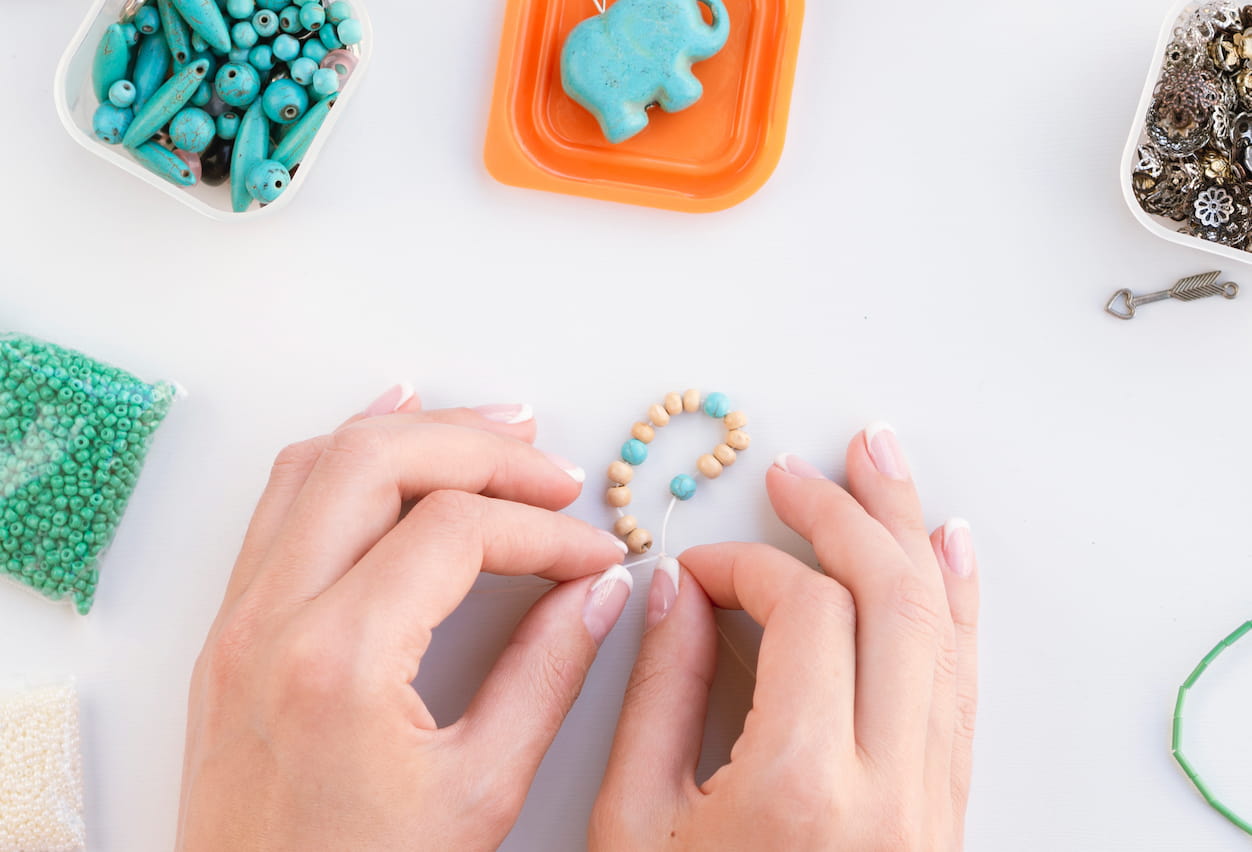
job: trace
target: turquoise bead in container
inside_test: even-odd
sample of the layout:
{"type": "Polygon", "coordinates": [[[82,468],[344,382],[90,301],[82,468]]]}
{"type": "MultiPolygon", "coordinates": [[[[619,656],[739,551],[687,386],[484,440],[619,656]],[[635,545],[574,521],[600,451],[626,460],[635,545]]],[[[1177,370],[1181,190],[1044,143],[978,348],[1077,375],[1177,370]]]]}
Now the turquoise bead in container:
{"type": "Polygon", "coordinates": [[[226,141],[230,141],[234,139],[237,133],[240,120],[239,114],[231,110],[228,110],[217,117],[215,124],[217,136],[226,141]]]}
{"type": "Polygon", "coordinates": [[[239,64],[249,64],[250,52],[250,48],[238,48],[233,48],[226,56],[229,62],[239,64]]]}
{"type": "Polygon", "coordinates": [[[231,37],[234,46],[240,48],[246,48],[250,49],[257,44],[259,37],[257,32],[253,25],[250,21],[240,21],[231,27],[231,37]]]}
{"type": "Polygon", "coordinates": [[[320,65],[320,64],[330,50],[317,39],[309,39],[304,42],[302,50],[302,55],[307,58],[311,59],[320,65]]]}
{"type": "Polygon", "coordinates": [[[248,193],[256,200],[262,203],[269,203],[275,201],[286,189],[290,183],[291,177],[287,169],[280,163],[273,160],[265,160],[255,164],[248,172],[248,193]]]}
{"type": "Polygon", "coordinates": [[[124,138],[124,144],[133,148],[149,139],[192,99],[204,78],[208,68],[208,61],[201,59],[184,67],[178,71],[159,89],[136,115],[124,138]]]}
{"type": "Polygon", "coordinates": [[[272,49],[267,45],[257,45],[250,50],[249,57],[249,63],[261,73],[266,73],[272,70],[275,64],[273,56],[272,49]]]}
{"type": "Polygon", "coordinates": [[[134,103],[136,95],[134,84],[127,80],[120,80],[112,85],[109,90],[108,97],[109,102],[115,106],[123,109],[131,107],[134,103]]]}
{"type": "Polygon", "coordinates": [[[697,490],[697,484],[692,476],[685,474],[681,474],[671,479],[670,488],[671,494],[679,500],[684,501],[690,500],[695,494],[697,490]]]}
{"type": "Polygon", "coordinates": [[[160,32],[142,40],[137,52],[134,69],[131,79],[135,87],[136,95],[133,107],[137,110],[141,109],[153,93],[157,91],[166,79],[170,66],[170,53],[164,37],[160,32]]]}
{"type": "Polygon", "coordinates": [[[300,32],[303,28],[299,18],[299,7],[293,4],[287,6],[280,11],[279,16],[279,26],[281,31],[288,34],[295,34],[300,32]]]}
{"type": "Polygon", "coordinates": [[[112,24],[107,29],[99,45],[94,59],[92,76],[94,89],[98,101],[103,102],[107,100],[109,90],[114,83],[126,78],[131,63],[131,50],[121,24],[112,24]]]}
{"type": "Polygon", "coordinates": [[[154,5],[145,5],[138,10],[133,21],[139,32],[144,35],[150,35],[159,31],[161,26],[161,22],[159,13],[154,5]]]}
{"type": "Polygon", "coordinates": [[[311,59],[306,57],[301,57],[290,63],[289,68],[289,72],[291,79],[303,86],[307,86],[312,82],[314,74],[320,69],[318,63],[311,59]]]}
{"type": "Polygon", "coordinates": [[[339,24],[336,30],[338,38],[345,45],[355,45],[362,41],[363,37],[363,28],[359,20],[353,19],[348,19],[339,24]]]}
{"type": "Polygon", "coordinates": [[[342,48],[343,44],[338,38],[335,31],[336,27],[323,27],[316,33],[323,45],[329,50],[334,50],[342,48]]]}
{"type": "Polygon", "coordinates": [[[241,120],[232,151],[230,178],[230,187],[232,202],[232,207],[235,212],[245,212],[253,200],[247,189],[247,178],[253,166],[267,158],[270,131],[270,127],[261,102],[258,100],[251,105],[241,120]]]}
{"type": "MultiPolygon", "coordinates": [[[[266,89],[262,97],[262,101],[266,116],[273,122],[284,125],[291,124],[299,120],[308,108],[308,96],[304,88],[291,79],[281,79],[273,82],[266,89]]],[[[316,87],[316,74],[314,79],[316,87]]]]}
{"type": "Polygon", "coordinates": [[[730,404],[726,395],[719,392],[713,392],[707,397],[704,404],[704,411],[708,416],[719,419],[724,417],[730,413],[730,404]]]}
{"type": "Polygon", "coordinates": [[[352,9],[350,4],[344,0],[336,0],[327,7],[327,20],[331,23],[336,25],[352,17],[352,9]]]}
{"type": "Polygon", "coordinates": [[[216,131],[216,124],[213,118],[202,109],[191,107],[180,111],[170,123],[169,131],[171,139],[175,147],[197,154],[203,152],[212,141],[216,131]]]}
{"type": "Polygon", "coordinates": [[[274,57],[283,62],[291,62],[300,56],[301,46],[299,41],[294,37],[285,33],[277,36],[272,42],[271,47],[274,57]]]}
{"type": "Polygon", "coordinates": [[[134,47],[138,45],[141,34],[136,26],[132,23],[121,24],[126,43],[130,47],[134,47]]]}
{"type": "Polygon", "coordinates": [[[192,30],[191,35],[190,42],[193,53],[203,53],[208,51],[209,45],[199,34],[192,30]]]}
{"type": "Polygon", "coordinates": [[[332,107],[337,95],[331,95],[311,107],[300,121],[290,128],[270,157],[290,170],[300,163],[332,107]]]}
{"type": "Polygon", "coordinates": [[[120,108],[107,101],[99,106],[93,116],[93,129],[96,137],[109,144],[120,144],[126,132],[133,120],[133,111],[129,108],[120,108]]]}
{"type": "Polygon", "coordinates": [[[132,148],[132,152],[136,159],[151,171],[168,181],[179,186],[192,186],[197,182],[195,175],[184,161],[174,153],[154,140],[132,148]]]}
{"type": "Polygon", "coordinates": [[[339,89],[339,78],[336,72],[330,68],[322,68],[314,73],[312,81],[312,88],[315,94],[320,97],[324,97],[336,93],[339,89]]]}
{"type": "Polygon", "coordinates": [[[227,22],[218,6],[217,0],[172,0],[174,7],[191,28],[196,33],[209,45],[222,54],[231,49],[231,37],[227,22]]]}
{"type": "Polygon", "coordinates": [[[215,79],[215,90],[224,103],[234,107],[246,107],[255,101],[260,92],[260,78],[257,70],[248,64],[232,62],[220,67],[215,79]]]}
{"type": "Polygon", "coordinates": [[[631,439],[624,444],[621,451],[621,457],[627,463],[635,466],[643,464],[646,460],[648,455],[648,448],[646,444],[637,439],[631,439]]]}
{"type": "Polygon", "coordinates": [[[205,80],[196,90],[190,102],[194,107],[204,107],[208,105],[212,99],[213,87],[205,80]]]}
{"type": "Polygon", "coordinates": [[[226,5],[226,10],[229,16],[237,20],[247,20],[252,18],[256,8],[255,0],[227,0],[226,5]]]}
{"type": "Polygon", "coordinates": [[[162,30],[175,66],[185,65],[191,58],[190,30],[186,22],[174,7],[171,0],[157,0],[157,6],[162,22],[162,30]]]}
{"type": "Polygon", "coordinates": [[[324,7],[317,3],[309,3],[301,7],[299,16],[302,26],[311,32],[316,32],[322,28],[326,20],[326,16],[324,7]]]}
{"type": "Polygon", "coordinates": [[[291,0],[256,0],[258,8],[274,11],[279,11],[289,4],[291,0]]]}
{"type": "Polygon", "coordinates": [[[253,28],[260,37],[265,38],[273,37],[278,31],[279,26],[278,13],[271,10],[260,10],[253,16],[252,21],[253,28]]]}

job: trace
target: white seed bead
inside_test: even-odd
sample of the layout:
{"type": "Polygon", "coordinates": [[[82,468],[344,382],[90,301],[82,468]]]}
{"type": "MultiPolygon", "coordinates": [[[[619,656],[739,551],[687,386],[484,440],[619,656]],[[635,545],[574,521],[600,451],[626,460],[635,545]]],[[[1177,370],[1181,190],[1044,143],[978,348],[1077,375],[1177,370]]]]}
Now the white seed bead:
{"type": "Polygon", "coordinates": [[[741,429],[747,425],[747,418],[745,413],[741,411],[736,411],[725,416],[724,423],[728,430],[732,430],[741,429]]]}
{"type": "Polygon", "coordinates": [[[729,445],[722,443],[717,446],[713,451],[713,455],[724,467],[728,467],[736,461],[737,457],[735,452],[729,445]]]}
{"type": "Polygon", "coordinates": [[[642,554],[646,552],[651,548],[653,541],[651,534],[646,530],[641,528],[637,528],[628,535],[626,541],[627,545],[631,552],[638,554],[642,554]]]}
{"type": "Polygon", "coordinates": [[[622,508],[626,506],[631,502],[632,496],[630,488],[624,485],[621,485],[607,489],[606,499],[610,506],[617,508],[622,508]]]}
{"type": "Polygon", "coordinates": [[[85,849],[85,828],[83,816],[83,787],[77,694],[71,685],[45,687],[11,695],[0,696],[0,850],[85,849]]]}
{"type": "Polygon", "coordinates": [[[709,479],[715,479],[719,477],[723,470],[723,465],[711,454],[703,454],[697,461],[697,470],[704,476],[709,479]]]}
{"type": "Polygon", "coordinates": [[[608,477],[610,481],[618,485],[628,485],[633,479],[634,472],[633,467],[624,461],[618,460],[610,464],[608,471],[608,477]]]}
{"type": "Polygon", "coordinates": [[[645,444],[649,444],[655,439],[655,430],[650,424],[642,422],[636,422],[631,429],[631,436],[645,444]]]}
{"type": "Polygon", "coordinates": [[[656,427],[663,427],[669,424],[670,420],[670,416],[663,405],[658,403],[651,406],[648,413],[652,425],[656,427]]]}
{"type": "Polygon", "coordinates": [[[671,392],[666,395],[664,401],[664,407],[669,415],[676,416],[684,411],[682,395],[676,392],[671,392]]]}
{"type": "Polygon", "coordinates": [[[682,397],[684,413],[698,413],[701,409],[701,397],[700,392],[696,389],[689,389],[684,392],[682,397]]]}
{"type": "Polygon", "coordinates": [[[751,440],[749,435],[741,430],[732,430],[727,434],[725,443],[733,449],[737,451],[742,451],[748,448],[751,440]]]}
{"type": "Polygon", "coordinates": [[[638,522],[634,515],[624,515],[617,520],[614,524],[614,532],[620,537],[625,538],[638,528],[638,522]]]}

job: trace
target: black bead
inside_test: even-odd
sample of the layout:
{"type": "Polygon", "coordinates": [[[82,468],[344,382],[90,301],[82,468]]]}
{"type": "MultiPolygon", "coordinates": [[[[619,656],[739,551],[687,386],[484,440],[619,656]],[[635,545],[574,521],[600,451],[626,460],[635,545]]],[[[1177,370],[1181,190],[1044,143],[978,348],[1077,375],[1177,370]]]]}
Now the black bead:
{"type": "Polygon", "coordinates": [[[218,136],[201,155],[202,182],[211,186],[216,186],[225,182],[229,178],[233,148],[233,140],[223,140],[218,136]]]}

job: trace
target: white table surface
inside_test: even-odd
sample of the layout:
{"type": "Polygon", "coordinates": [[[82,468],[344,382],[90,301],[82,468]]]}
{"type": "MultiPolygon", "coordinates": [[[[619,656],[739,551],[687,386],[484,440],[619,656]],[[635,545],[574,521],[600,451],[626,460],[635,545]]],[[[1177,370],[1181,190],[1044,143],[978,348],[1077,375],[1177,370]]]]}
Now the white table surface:
{"type": "MultiPolygon", "coordinates": [[[[1196,660],[1252,612],[1250,299],[1153,306],[1131,325],[1104,316],[1101,303],[1119,286],[1153,290],[1222,263],[1152,237],[1131,219],[1119,192],[1118,162],[1169,0],[1060,0],[1054,4],[810,3],[786,152],[775,177],[751,200],[721,215],[685,216],[507,188],[488,177],[480,160],[502,3],[373,3],[376,62],[298,201],[282,214],[244,227],[213,224],[85,152],[61,130],[49,95],[54,66],[86,3],[7,3],[0,66],[6,82],[0,133],[0,325],[74,346],[153,378],[175,378],[192,391],[164,426],[103,574],[97,606],[86,619],[0,584],[0,681],[74,674],[82,687],[91,849],[124,852],[169,849],[174,832],[188,675],[273,454],[286,443],[328,428],[396,379],[415,382],[431,406],[529,400],[541,414],[541,446],[581,461],[594,475],[574,514],[603,522],[597,475],[644,404],[671,387],[723,388],[752,415],[756,442],[742,464],[684,509],[674,533],[679,545],[748,536],[805,551],[770,515],[760,481],[773,454],[788,449],[838,470],[847,439],[870,419],[890,419],[906,443],[932,524],[959,513],[972,521],[984,571],[983,699],[968,847],[973,850],[1238,848],[1242,836],[1206,808],[1169,759],[1167,735],[1174,691],[1196,660]]],[[[645,596],[637,593],[542,770],[507,849],[578,850],[641,626],[645,596]]],[[[528,593],[477,595],[440,633],[422,682],[442,719],[462,708],[528,593]]],[[[1252,667],[1212,683],[1228,724],[1203,730],[1231,804],[1252,805],[1246,711],[1252,667]]],[[[725,754],[750,692],[745,674],[724,654],[705,768],[725,754]]],[[[709,437],[693,425],[656,466],[675,467],[709,437]]],[[[752,633],[734,622],[729,633],[746,646],[752,633]]],[[[1252,287],[1252,266],[1228,273],[1252,287]]]]}

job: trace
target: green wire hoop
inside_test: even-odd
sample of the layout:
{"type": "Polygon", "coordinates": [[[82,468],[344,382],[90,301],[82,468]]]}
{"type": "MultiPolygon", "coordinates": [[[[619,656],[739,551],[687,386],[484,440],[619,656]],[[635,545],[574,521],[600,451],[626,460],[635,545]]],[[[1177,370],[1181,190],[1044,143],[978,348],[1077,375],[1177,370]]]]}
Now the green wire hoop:
{"type": "Polygon", "coordinates": [[[1216,797],[1182,752],[1183,712],[1186,696],[1199,678],[1222,653],[1252,631],[1252,621],[1248,621],[1216,645],[1200,662],[1180,687],[1178,692],[1173,719],[1171,752],[1174,758],[1192,784],[1213,809],[1234,825],[1252,836],[1252,825],[1236,814],[1216,797]]]}

